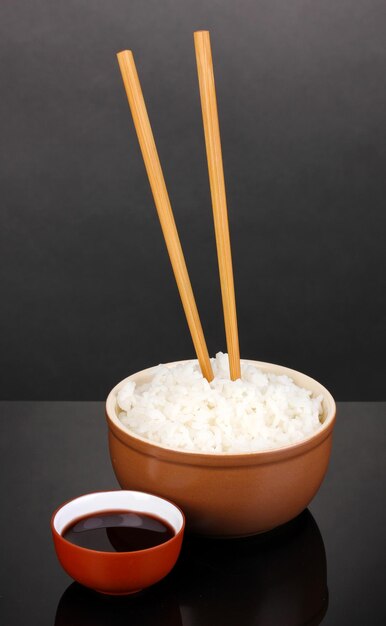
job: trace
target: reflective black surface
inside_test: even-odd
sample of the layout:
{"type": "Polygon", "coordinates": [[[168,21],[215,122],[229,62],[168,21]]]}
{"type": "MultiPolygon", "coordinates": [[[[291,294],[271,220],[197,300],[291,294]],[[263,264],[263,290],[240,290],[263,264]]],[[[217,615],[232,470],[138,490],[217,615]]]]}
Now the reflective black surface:
{"type": "Polygon", "coordinates": [[[210,540],[192,536],[186,538],[178,564],[166,580],[136,596],[125,598],[104,597],[71,582],[56,561],[49,529],[51,511],[64,500],[84,492],[117,486],[110,466],[102,403],[1,403],[1,485],[2,489],[0,573],[0,621],[1,625],[110,626],[121,624],[203,626],[215,625],[234,626],[294,626],[306,624],[371,625],[386,624],[385,581],[385,442],[386,404],[340,404],[330,471],[310,509],[288,524],[268,534],[239,540],[210,540]]]}
{"type": "Polygon", "coordinates": [[[171,575],[161,584],[135,598],[120,599],[100,597],[74,583],[67,588],[60,601],[56,615],[55,626],[69,626],[80,623],[89,626],[118,625],[125,619],[137,619],[138,623],[165,626],[188,624],[203,626],[245,624],[264,624],[268,626],[289,626],[320,623],[328,607],[326,555],[321,534],[311,513],[307,510],[293,522],[268,535],[238,540],[224,541],[187,537],[179,562],[171,575]]]}

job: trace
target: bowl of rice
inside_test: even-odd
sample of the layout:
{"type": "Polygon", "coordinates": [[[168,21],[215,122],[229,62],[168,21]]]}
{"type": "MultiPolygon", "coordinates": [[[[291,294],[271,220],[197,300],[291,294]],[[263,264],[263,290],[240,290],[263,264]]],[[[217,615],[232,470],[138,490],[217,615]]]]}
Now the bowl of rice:
{"type": "Polygon", "coordinates": [[[171,500],[184,510],[188,530],[210,536],[245,536],[270,530],[292,519],[306,508],[320,487],[328,467],[336,409],[333,397],[320,383],[302,373],[282,366],[245,359],[241,359],[241,380],[230,381],[227,355],[219,353],[211,361],[215,378],[209,383],[202,375],[196,360],[168,363],[137,372],[117,384],[109,394],[106,404],[110,455],[115,473],[122,488],[146,491],[171,500]]]}

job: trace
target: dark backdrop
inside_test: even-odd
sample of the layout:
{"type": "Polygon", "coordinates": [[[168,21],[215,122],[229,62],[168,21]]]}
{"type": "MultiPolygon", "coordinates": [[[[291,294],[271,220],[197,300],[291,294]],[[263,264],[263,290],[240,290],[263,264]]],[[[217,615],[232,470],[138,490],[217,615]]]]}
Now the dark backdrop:
{"type": "Polygon", "coordinates": [[[242,356],[284,364],[312,375],[328,386],[338,399],[384,399],[384,355],[385,285],[381,271],[385,268],[386,116],[386,7],[384,0],[326,0],[322,2],[274,0],[108,0],[2,0],[0,5],[1,123],[1,396],[5,399],[102,399],[115,382],[136,370],[163,361],[192,357],[193,350],[161,234],[114,53],[123,48],[133,49],[211,355],[225,346],[192,32],[197,29],[210,29],[214,57],[234,259],[242,356]]]}

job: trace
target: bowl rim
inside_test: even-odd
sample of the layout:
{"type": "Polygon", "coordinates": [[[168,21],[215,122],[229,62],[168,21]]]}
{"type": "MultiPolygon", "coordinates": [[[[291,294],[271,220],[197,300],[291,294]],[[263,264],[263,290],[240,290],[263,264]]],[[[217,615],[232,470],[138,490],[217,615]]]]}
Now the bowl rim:
{"type": "MultiPolygon", "coordinates": [[[[54,538],[62,542],[73,549],[78,550],[85,554],[95,555],[99,555],[104,558],[121,559],[130,555],[141,555],[153,553],[170,546],[176,539],[184,534],[185,526],[186,522],[185,515],[181,508],[169,499],[159,495],[141,490],[115,489],[110,489],[106,490],[101,490],[93,491],[81,494],[67,500],[57,507],[51,515],[50,524],[51,531],[54,538]],[[86,548],[72,542],[65,538],[62,533],[58,532],[55,526],[55,519],[60,510],[70,503],[74,501],[90,495],[108,494],[113,492],[126,493],[138,493],[147,495],[167,502],[175,508],[181,514],[182,520],[181,528],[168,540],[158,545],[140,550],[121,551],[119,552],[113,551],[95,550],[90,548],[86,548]]],[[[91,508],[89,513],[92,514],[91,508]]]]}
{"type": "MultiPolygon", "coordinates": [[[[323,397],[326,408],[326,416],[320,429],[314,433],[297,442],[266,450],[240,453],[207,453],[173,448],[165,445],[153,442],[130,431],[121,422],[116,413],[116,395],[119,389],[127,382],[138,376],[151,374],[157,366],[146,368],[130,375],[116,384],[108,395],[106,402],[106,417],[111,434],[117,438],[124,444],[134,448],[139,452],[152,455],[167,460],[190,465],[213,465],[217,466],[226,465],[241,465],[250,464],[252,460],[256,463],[267,463],[274,462],[298,455],[322,443],[330,434],[334,426],[336,415],[336,404],[330,392],[320,383],[311,377],[301,372],[281,365],[249,359],[241,359],[242,362],[252,364],[266,371],[272,368],[279,368],[283,374],[292,378],[300,376],[318,387],[318,391],[323,397]]],[[[168,367],[195,362],[195,358],[162,364],[168,367]]]]}

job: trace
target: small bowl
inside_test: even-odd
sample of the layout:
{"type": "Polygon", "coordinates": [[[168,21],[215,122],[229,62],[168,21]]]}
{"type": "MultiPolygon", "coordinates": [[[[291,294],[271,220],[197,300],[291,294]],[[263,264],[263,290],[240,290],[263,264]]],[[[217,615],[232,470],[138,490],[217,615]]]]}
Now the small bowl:
{"type": "Polygon", "coordinates": [[[107,491],[87,494],[66,502],[53,513],[51,520],[51,527],[56,553],[63,568],[72,578],[87,587],[104,594],[115,595],[125,595],[137,592],[159,581],[167,575],[174,566],[180,553],[185,524],[184,516],[180,509],[165,499],[146,493],[135,491],[107,491]],[[168,522],[175,531],[175,535],[163,544],[143,550],[124,552],[107,552],[87,549],[74,544],[64,538],[61,534],[67,526],[84,516],[108,510],[131,511],[153,515],[168,522]]]}
{"type": "Polygon", "coordinates": [[[266,451],[240,454],[206,454],[182,451],[153,443],[146,439],[129,431],[118,419],[117,392],[129,379],[141,384],[150,380],[156,368],[150,368],[132,375],[116,385],[107,397],[106,412],[109,431],[109,445],[112,464],[119,483],[123,488],[150,491],[175,502],[183,509],[186,516],[188,530],[210,536],[244,536],[268,531],[294,518],[306,508],[320,487],[328,467],[332,442],[332,433],[335,421],[336,407],[331,394],[318,382],[302,373],[282,366],[255,361],[242,360],[269,373],[289,376],[296,384],[309,390],[316,396],[323,395],[322,426],[317,432],[297,443],[266,451]]]}

